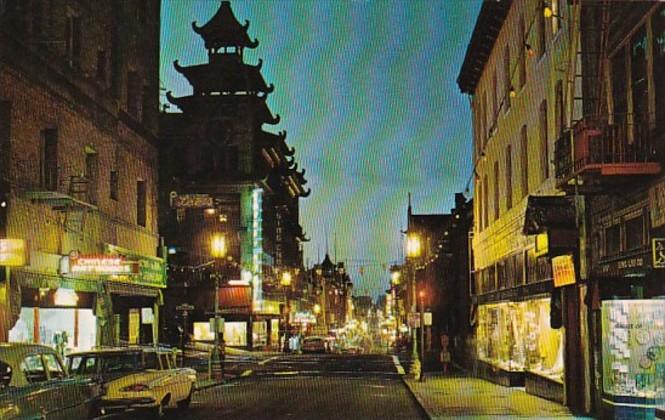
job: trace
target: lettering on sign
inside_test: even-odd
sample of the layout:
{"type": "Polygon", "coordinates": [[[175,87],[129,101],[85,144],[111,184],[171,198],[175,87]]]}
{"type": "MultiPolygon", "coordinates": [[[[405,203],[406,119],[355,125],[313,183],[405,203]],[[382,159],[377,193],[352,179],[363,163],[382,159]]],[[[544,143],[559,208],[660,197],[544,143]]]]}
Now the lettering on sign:
{"type": "Polygon", "coordinates": [[[18,267],[26,265],[26,242],[22,239],[0,239],[0,266],[18,267]]]}
{"type": "Polygon", "coordinates": [[[135,274],[138,270],[138,266],[137,262],[127,261],[122,257],[108,256],[97,257],[80,256],[76,257],[70,257],[69,266],[71,273],[88,274],[122,275],[135,274]]]}
{"type": "Polygon", "coordinates": [[[653,268],[661,269],[665,268],[665,238],[653,238],[652,241],[653,268]]]}
{"type": "Polygon", "coordinates": [[[182,195],[176,195],[171,197],[171,202],[172,208],[210,208],[214,206],[213,197],[207,194],[184,194],[182,195]]]}

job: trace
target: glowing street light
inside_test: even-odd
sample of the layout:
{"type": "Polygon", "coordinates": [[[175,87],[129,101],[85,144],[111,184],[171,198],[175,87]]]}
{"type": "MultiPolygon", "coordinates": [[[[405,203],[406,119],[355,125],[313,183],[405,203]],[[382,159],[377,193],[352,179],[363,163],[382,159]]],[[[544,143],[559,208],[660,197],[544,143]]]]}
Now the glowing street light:
{"type": "Polygon", "coordinates": [[[320,304],[315,304],[313,308],[314,313],[318,316],[321,311],[321,307],[320,304]]]}
{"type": "Polygon", "coordinates": [[[290,272],[286,271],[285,270],[282,274],[281,281],[281,285],[285,287],[287,287],[291,286],[292,282],[292,277],[290,272]]]}
{"type": "Polygon", "coordinates": [[[220,234],[216,234],[212,237],[211,244],[211,256],[216,259],[226,258],[227,250],[226,239],[224,235],[220,234]]]}
{"type": "Polygon", "coordinates": [[[419,257],[422,251],[421,242],[419,236],[415,234],[409,234],[407,237],[407,241],[406,246],[407,256],[412,258],[419,257]]]}
{"type": "Polygon", "coordinates": [[[400,271],[393,271],[391,274],[391,281],[393,285],[397,285],[400,283],[400,279],[401,275],[400,271]]]}

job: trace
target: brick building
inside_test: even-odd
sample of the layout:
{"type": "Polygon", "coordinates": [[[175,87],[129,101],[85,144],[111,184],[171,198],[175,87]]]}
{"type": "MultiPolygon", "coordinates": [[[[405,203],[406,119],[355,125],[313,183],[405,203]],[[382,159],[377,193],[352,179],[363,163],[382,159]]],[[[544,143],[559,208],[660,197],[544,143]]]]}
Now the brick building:
{"type": "Polygon", "coordinates": [[[98,344],[156,342],[161,290],[165,285],[165,261],[158,256],[157,211],[157,151],[155,145],[158,108],[158,83],[160,1],[121,0],[93,3],[75,0],[56,2],[37,0],[29,2],[0,1],[0,194],[5,205],[0,213],[0,237],[5,242],[0,254],[2,279],[0,341],[65,342],[66,348],[83,349],[98,344]]]}

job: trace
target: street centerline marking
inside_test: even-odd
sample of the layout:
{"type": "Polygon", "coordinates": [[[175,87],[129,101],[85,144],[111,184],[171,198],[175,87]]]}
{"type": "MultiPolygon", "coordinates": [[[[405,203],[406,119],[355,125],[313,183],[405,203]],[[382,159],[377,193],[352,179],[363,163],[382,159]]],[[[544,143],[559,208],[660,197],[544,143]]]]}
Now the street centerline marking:
{"type": "Polygon", "coordinates": [[[246,377],[252,374],[254,372],[250,369],[246,370],[239,376],[243,377],[246,377]]]}
{"type": "Polygon", "coordinates": [[[273,375],[295,375],[299,374],[299,371],[284,371],[280,372],[274,372],[273,375]]]}
{"type": "Polygon", "coordinates": [[[393,355],[392,358],[395,366],[399,375],[405,375],[405,371],[396,355],[393,355]]]}

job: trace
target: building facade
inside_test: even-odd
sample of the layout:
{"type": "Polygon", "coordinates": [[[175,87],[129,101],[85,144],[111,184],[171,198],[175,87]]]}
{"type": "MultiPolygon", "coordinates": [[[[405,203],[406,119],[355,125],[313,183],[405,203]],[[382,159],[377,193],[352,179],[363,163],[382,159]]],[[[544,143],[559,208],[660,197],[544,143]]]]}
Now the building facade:
{"type": "Polygon", "coordinates": [[[80,350],[97,345],[157,342],[162,290],[166,287],[165,266],[157,231],[157,138],[160,2],[120,0],[95,4],[74,0],[55,3],[39,0],[28,2],[0,1],[0,194],[3,204],[0,213],[0,312],[0,341],[27,341],[80,350]]]}
{"type": "Polygon", "coordinates": [[[593,352],[594,408],[598,414],[609,417],[630,416],[653,417],[657,407],[663,408],[665,393],[664,373],[665,359],[656,349],[662,345],[665,334],[665,274],[663,261],[665,236],[663,159],[665,147],[665,5],[657,2],[603,2],[581,1],[580,5],[579,48],[583,115],[572,123],[570,129],[557,139],[555,146],[555,168],[557,183],[562,190],[582,204],[582,218],[579,228],[585,252],[578,253],[581,274],[588,282],[589,327],[593,352]]]}
{"type": "Polygon", "coordinates": [[[220,269],[224,277],[219,293],[219,306],[225,320],[224,340],[231,345],[252,347],[275,346],[284,323],[290,286],[282,282],[285,272],[294,279],[304,276],[301,245],[306,239],[299,222],[299,199],[309,194],[303,170],[299,170],[294,158],[295,150],[285,143],[286,132],[273,133],[263,129],[264,125],[278,125],[279,116],[273,116],[266,102],[274,87],[266,84],[261,73],[262,60],[257,65],[245,63],[244,50],[258,47],[258,41],[250,39],[248,32],[249,22],[241,25],[234,15],[228,1],[222,1],[216,14],[204,25],[192,25],[193,31],[203,39],[208,53],[208,63],[182,66],[176,59],[173,66],[192,86],[193,94],[177,98],[167,93],[168,100],[183,112],[161,114],[161,160],[162,228],[169,248],[173,254],[171,276],[174,281],[165,306],[182,327],[185,314],[176,308],[186,303],[194,305],[186,330],[194,339],[207,340],[211,337],[207,322],[214,310],[214,282],[209,274],[220,269]],[[211,240],[217,235],[223,236],[227,255],[221,268],[212,268],[211,240]]]}
{"type": "MultiPolygon", "coordinates": [[[[544,200],[563,208],[569,207],[558,188],[553,162],[555,142],[581,113],[580,104],[566,101],[581,90],[581,81],[576,77],[575,56],[571,59],[569,45],[575,19],[568,1],[556,0],[549,3],[515,0],[483,3],[458,80],[461,91],[471,96],[473,116],[474,224],[472,245],[474,281],[472,302],[477,322],[475,330],[477,372],[504,385],[525,384],[527,391],[564,403],[577,410],[588,411],[590,403],[590,352],[588,346],[587,313],[582,303],[586,295],[586,285],[579,283],[564,287],[555,287],[551,259],[556,256],[555,250],[571,238],[571,229],[558,231],[556,235],[539,225],[534,228],[532,213],[539,214],[544,200]]],[[[576,224],[573,216],[561,223],[567,228],[576,224]]]]}

